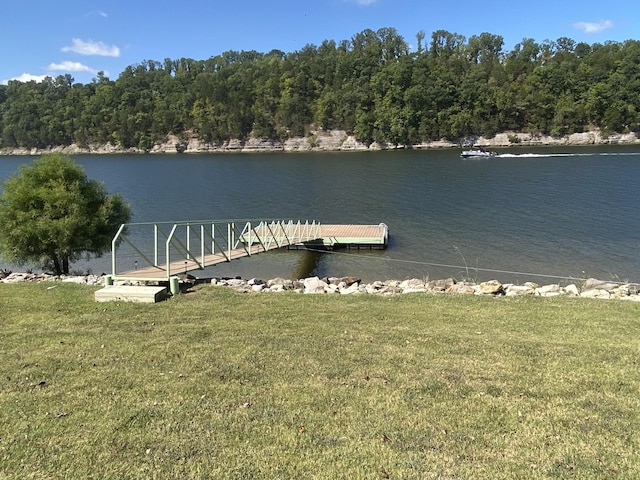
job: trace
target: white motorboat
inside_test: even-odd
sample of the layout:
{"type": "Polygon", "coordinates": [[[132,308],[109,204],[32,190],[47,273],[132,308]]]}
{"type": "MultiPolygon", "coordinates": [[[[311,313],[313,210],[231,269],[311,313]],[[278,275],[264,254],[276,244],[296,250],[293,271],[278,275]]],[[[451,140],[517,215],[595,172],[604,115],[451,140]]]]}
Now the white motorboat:
{"type": "Polygon", "coordinates": [[[496,156],[498,154],[495,152],[488,152],[481,148],[472,148],[474,149],[466,150],[462,151],[460,156],[463,158],[488,158],[496,156]]]}

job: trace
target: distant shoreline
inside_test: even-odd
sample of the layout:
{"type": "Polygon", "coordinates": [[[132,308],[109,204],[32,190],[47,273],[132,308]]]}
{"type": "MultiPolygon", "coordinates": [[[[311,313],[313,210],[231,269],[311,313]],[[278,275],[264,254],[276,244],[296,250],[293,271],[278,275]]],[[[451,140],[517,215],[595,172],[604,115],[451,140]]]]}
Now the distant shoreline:
{"type": "Polygon", "coordinates": [[[488,148],[608,145],[640,145],[640,139],[635,133],[615,134],[603,136],[598,130],[557,137],[508,132],[498,134],[492,138],[476,137],[469,137],[455,141],[442,140],[406,146],[391,145],[374,142],[368,145],[358,141],[352,136],[341,130],[311,132],[312,136],[291,138],[283,142],[276,140],[260,138],[250,138],[244,141],[236,139],[216,144],[202,142],[195,134],[185,139],[169,134],[163,143],[157,144],[147,151],[133,147],[127,148],[115,146],[110,143],[83,147],[74,144],[67,146],[59,146],[42,149],[10,148],[0,149],[0,155],[40,155],[48,153],[61,153],[70,155],[81,154],[182,154],[215,153],[296,152],[350,152],[397,150],[403,149],[426,150],[458,149],[464,146],[473,146],[488,148]]]}

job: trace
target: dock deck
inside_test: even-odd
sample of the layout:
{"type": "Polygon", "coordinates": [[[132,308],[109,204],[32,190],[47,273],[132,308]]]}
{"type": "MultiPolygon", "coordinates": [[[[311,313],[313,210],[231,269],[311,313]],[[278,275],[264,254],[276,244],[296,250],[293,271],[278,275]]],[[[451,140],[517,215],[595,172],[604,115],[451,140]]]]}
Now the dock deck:
{"type": "Polygon", "coordinates": [[[377,225],[337,224],[320,225],[320,235],[318,239],[311,240],[292,246],[291,248],[301,247],[348,248],[386,248],[388,241],[388,226],[382,223],[377,225]]]}

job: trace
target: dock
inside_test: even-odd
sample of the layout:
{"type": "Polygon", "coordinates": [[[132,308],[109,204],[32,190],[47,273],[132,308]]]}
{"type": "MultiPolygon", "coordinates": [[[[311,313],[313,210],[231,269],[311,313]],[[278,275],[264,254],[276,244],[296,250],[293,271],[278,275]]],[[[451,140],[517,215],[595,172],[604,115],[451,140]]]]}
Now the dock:
{"type": "Polygon", "coordinates": [[[172,277],[218,264],[235,260],[280,248],[302,249],[307,248],[333,249],[338,248],[354,248],[383,249],[387,247],[389,234],[388,225],[381,223],[376,225],[322,224],[316,221],[272,220],[215,220],[213,221],[134,223],[122,225],[112,242],[112,269],[111,280],[121,280],[151,282],[169,282],[172,277]],[[144,242],[140,241],[140,230],[146,231],[150,237],[144,242]],[[119,266],[126,262],[129,266],[133,257],[135,268],[123,269],[119,266]],[[132,233],[136,233],[138,240],[134,241],[132,233]]]}
{"type": "Polygon", "coordinates": [[[322,248],[331,249],[335,248],[362,249],[383,249],[387,247],[388,241],[388,228],[386,224],[382,223],[377,225],[339,224],[322,224],[320,228],[320,233],[319,238],[307,241],[294,245],[288,248],[322,248]]]}

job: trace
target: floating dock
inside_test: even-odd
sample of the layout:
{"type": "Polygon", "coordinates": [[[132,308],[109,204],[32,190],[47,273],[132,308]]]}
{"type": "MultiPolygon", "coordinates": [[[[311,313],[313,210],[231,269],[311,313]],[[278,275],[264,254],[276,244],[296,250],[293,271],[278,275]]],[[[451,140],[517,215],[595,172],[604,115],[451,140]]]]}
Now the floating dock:
{"type": "Polygon", "coordinates": [[[331,224],[321,224],[319,238],[293,245],[288,248],[324,248],[328,249],[339,248],[350,248],[359,249],[363,248],[372,249],[383,249],[387,247],[389,234],[387,225],[383,223],[376,225],[361,225],[353,224],[349,225],[331,224]]]}

